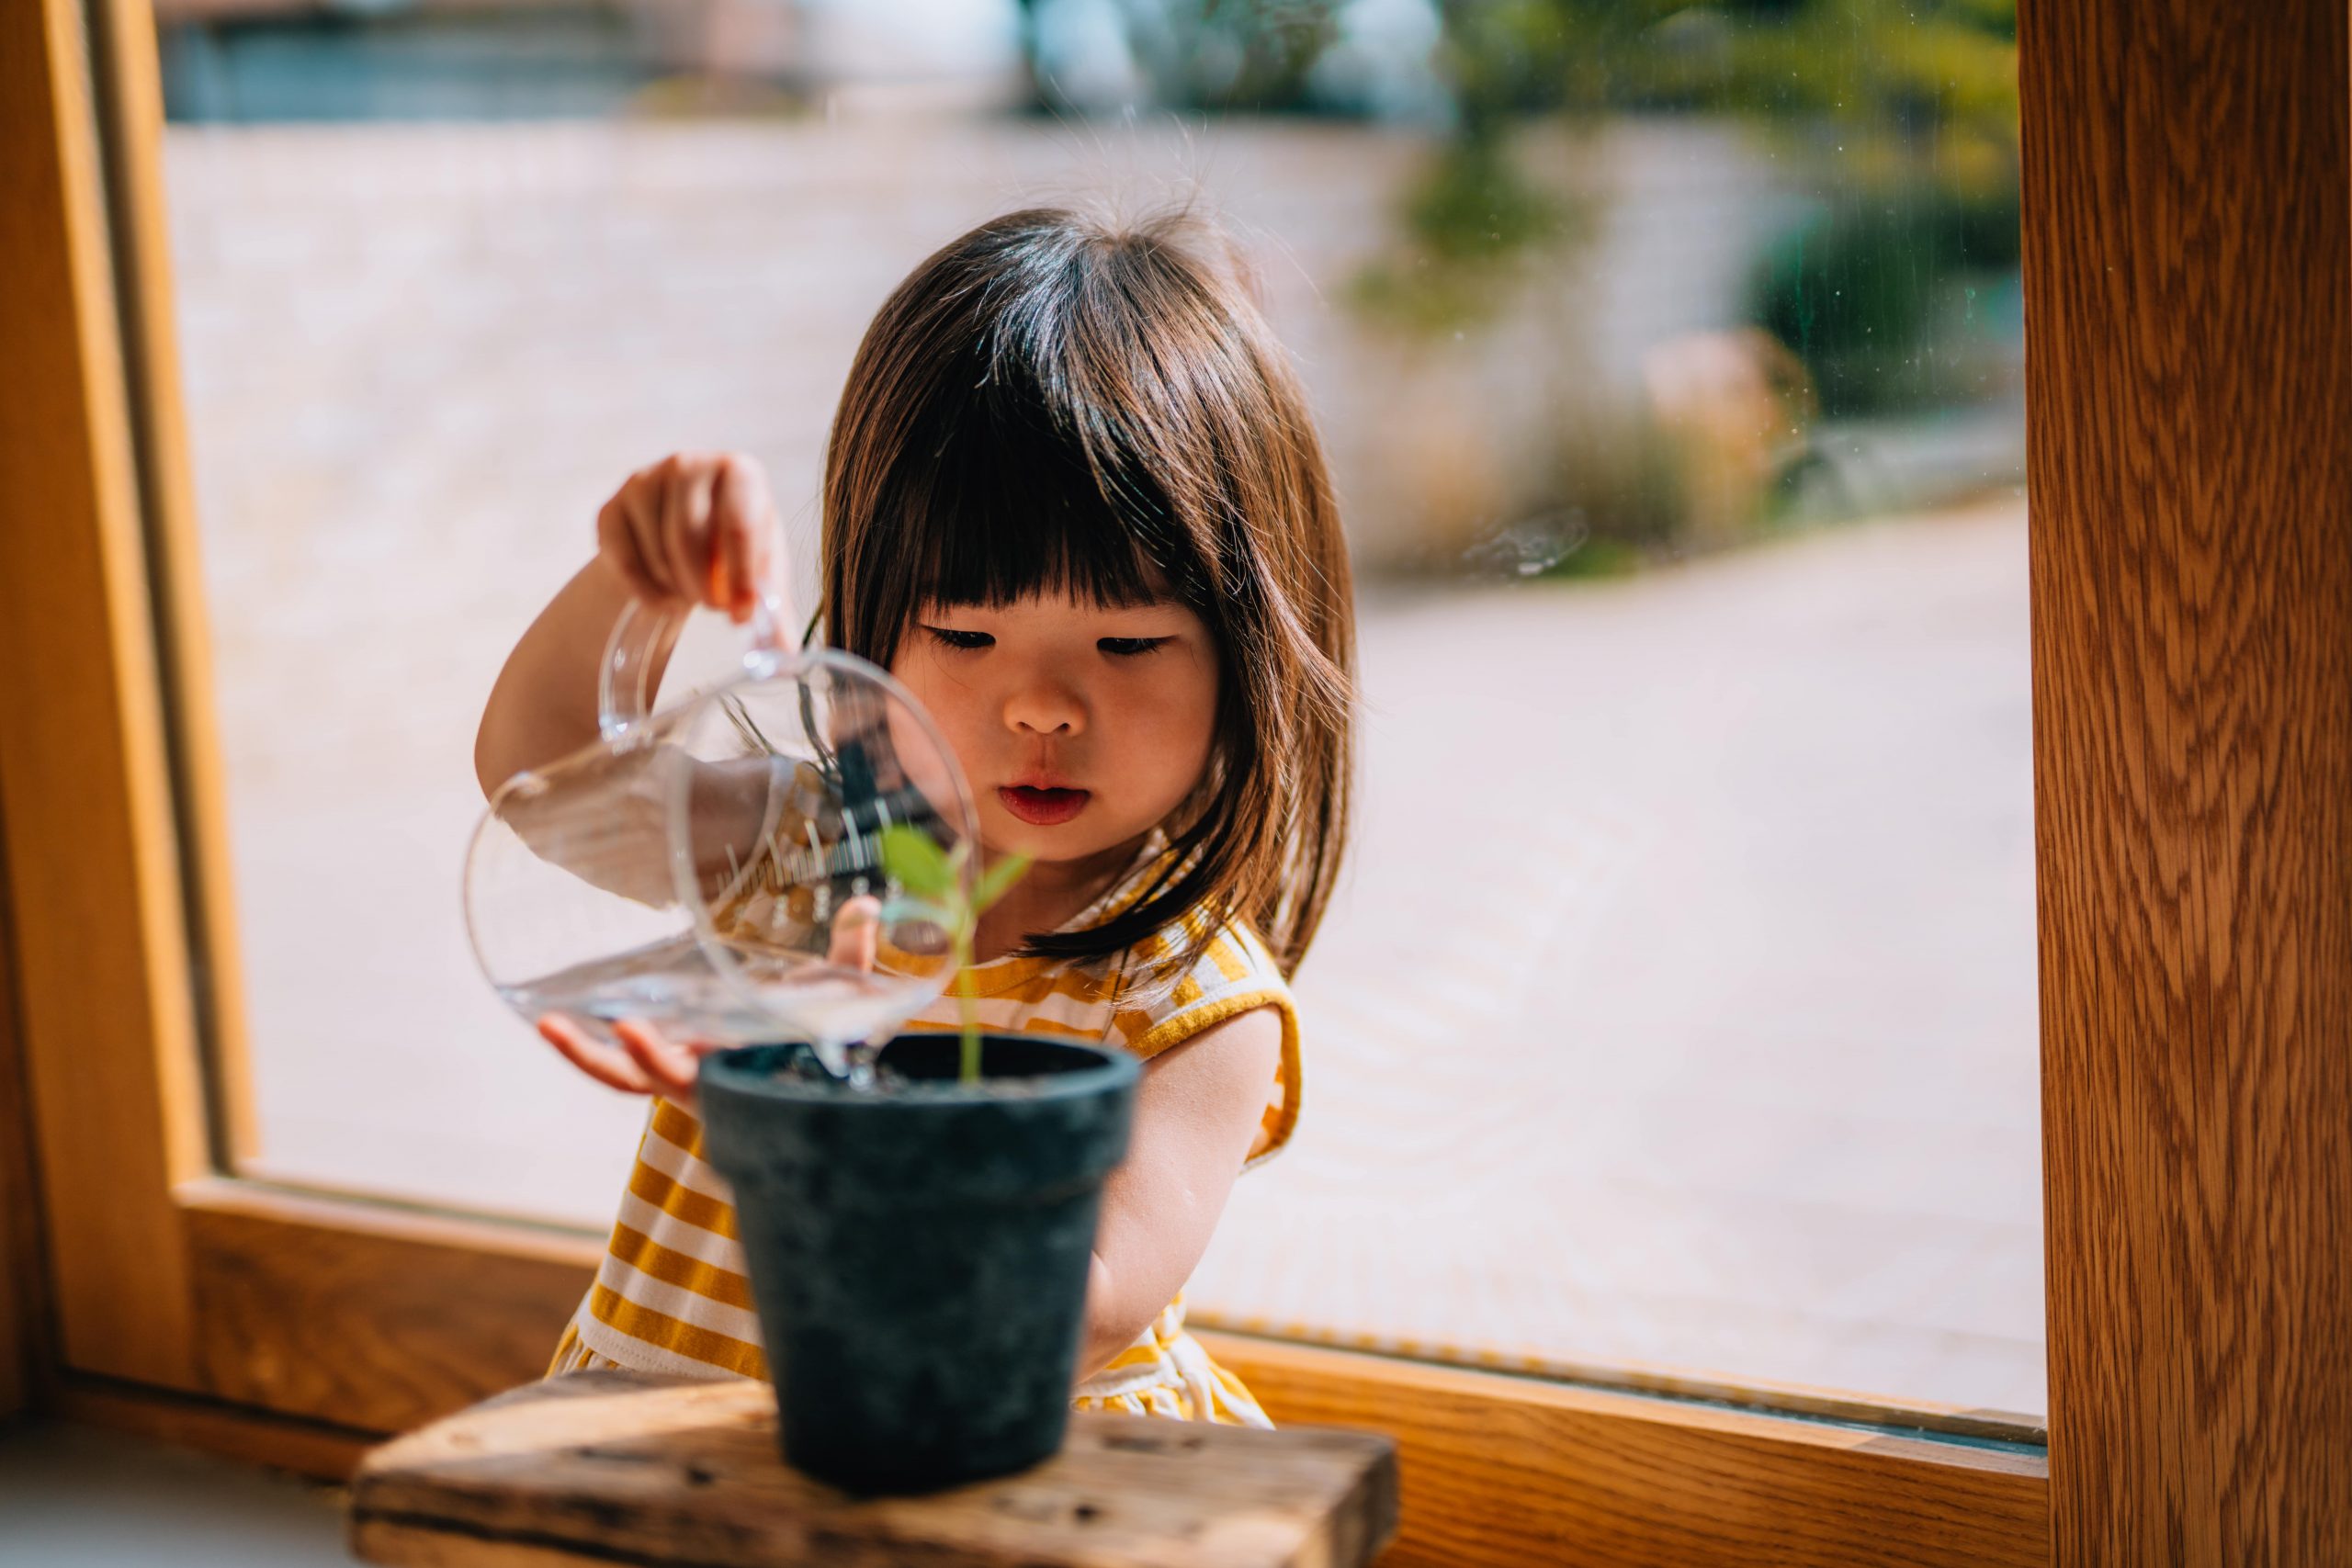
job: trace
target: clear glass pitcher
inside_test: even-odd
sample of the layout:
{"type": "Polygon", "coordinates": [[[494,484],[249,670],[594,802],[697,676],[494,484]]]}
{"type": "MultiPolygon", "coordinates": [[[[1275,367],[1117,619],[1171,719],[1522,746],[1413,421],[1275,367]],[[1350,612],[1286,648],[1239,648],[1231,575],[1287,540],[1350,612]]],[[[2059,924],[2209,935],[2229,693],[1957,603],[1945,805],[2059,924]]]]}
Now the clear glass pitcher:
{"type": "Polygon", "coordinates": [[[468,850],[463,880],[467,927],[478,963],[494,988],[526,1021],[560,1012],[609,1043],[615,1021],[640,1019],[675,1039],[728,1044],[807,1039],[840,1072],[848,1045],[884,1038],[940,995],[953,976],[951,922],[936,899],[915,897],[891,875],[881,851],[886,831],[919,831],[942,852],[968,888],[979,853],[969,787],[936,724],[888,672],[841,651],[778,649],[765,608],[737,672],[654,712],[650,677],[660,650],[675,641],[679,620],[631,603],[615,626],[599,671],[600,739],[560,760],[514,775],[495,791],[468,850]]]}

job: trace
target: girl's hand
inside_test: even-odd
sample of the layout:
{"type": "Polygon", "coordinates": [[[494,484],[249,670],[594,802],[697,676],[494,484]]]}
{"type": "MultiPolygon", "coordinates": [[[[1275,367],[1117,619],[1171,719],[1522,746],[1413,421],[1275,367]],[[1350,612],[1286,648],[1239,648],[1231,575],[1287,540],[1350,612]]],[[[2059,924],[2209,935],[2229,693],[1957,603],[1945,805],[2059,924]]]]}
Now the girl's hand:
{"type": "Polygon", "coordinates": [[[726,453],[680,453],[632,473],[600,511],[597,525],[598,552],[641,599],[703,605],[727,612],[739,625],[750,619],[763,597],[773,601],[781,633],[788,620],[783,580],[785,556],[781,525],[762,465],[746,455],[726,453]]]}
{"type": "Polygon", "coordinates": [[[698,1041],[674,1044],[643,1021],[623,1019],[611,1027],[622,1049],[602,1044],[571,1016],[559,1012],[543,1015],[537,1022],[537,1032],[579,1070],[610,1088],[636,1094],[659,1094],[691,1107],[699,1059],[717,1046],[698,1041]]]}
{"type": "MultiPolygon", "coordinates": [[[[620,1049],[598,1042],[578,1021],[563,1013],[548,1013],[537,1020],[537,1032],[579,1070],[601,1083],[624,1092],[662,1095],[692,1111],[700,1060],[723,1045],[705,1041],[673,1042],[642,1020],[621,1020],[612,1026],[620,1049]]],[[[829,958],[832,964],[871,970],[876,960],[879,931],[879,901],[867,895],[847,899],[835,917],[831,932],[829,958]]]]}

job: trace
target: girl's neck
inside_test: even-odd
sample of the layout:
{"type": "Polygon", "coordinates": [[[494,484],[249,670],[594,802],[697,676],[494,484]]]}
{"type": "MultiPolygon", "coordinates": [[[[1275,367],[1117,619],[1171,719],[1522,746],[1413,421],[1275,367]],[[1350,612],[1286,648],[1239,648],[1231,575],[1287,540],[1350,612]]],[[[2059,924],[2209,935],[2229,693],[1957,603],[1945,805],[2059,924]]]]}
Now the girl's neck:
{"type": "MultiPolygon", "coordinates": [[[[1133,863],[1142,843],[1140,838],[1078,861],[1034,863],[999,902],[980,916],[976,931],[973,955],[978,962],[989,962],[1019,948],[1030,933],[1054,931],[1099,898],[1133,863]]],[[[987,861],[992,864],[997,857],[989,853],[987,861]]]]}

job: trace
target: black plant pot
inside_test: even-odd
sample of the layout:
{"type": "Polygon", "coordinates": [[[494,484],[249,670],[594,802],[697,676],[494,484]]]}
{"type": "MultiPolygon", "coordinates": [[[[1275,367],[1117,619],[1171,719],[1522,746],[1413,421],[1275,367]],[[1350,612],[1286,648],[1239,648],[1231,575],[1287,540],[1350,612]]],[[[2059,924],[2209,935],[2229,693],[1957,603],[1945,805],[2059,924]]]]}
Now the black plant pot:
{"type": "Polygon", "coordinates": [[[758,1315],[777,1397],[784,1459],[805,1472],[852,1492],[919,1492],[1020,1470],[1056,1453],[1066,1431],[1102,1180],[1125,1155],[1139,1062],[1120,1049],[1024,1035],[987,1035],[981,1083],[967,1089],[956,1083],[960,1042],[954,1034],[915,1034],[888,1043],[879,1063],[910,1081],[891,1090],[854,1090],[824,1076],[789,1070],[806,1045],[745,1046],[705,1057],[698,1084],[707,1159],[731,1184],[758,1315]]]}

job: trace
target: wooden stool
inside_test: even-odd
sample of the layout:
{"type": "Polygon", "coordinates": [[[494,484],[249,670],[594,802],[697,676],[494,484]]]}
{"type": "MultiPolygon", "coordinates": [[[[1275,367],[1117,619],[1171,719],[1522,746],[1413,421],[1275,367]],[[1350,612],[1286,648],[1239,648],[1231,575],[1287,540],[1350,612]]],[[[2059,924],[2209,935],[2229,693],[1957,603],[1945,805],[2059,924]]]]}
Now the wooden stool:
{"type": "Polygon", "coordinates": [[[1397,1521],[1397,1474],[1392,1440],[1377,1434],[1304,1427],[1275,1431],[1078,1412],[1060,1454],[1024,1473],[918,1497],[855,1498],[798,1474],[778,1457],[773,1390],[753,1381],[696,1382],[620,1372],[580,1372],[513,1391],[376,1449],[360,1467],[349,1499],[353,1551],[368,1562],[421,1568],[556,1568],[573,1563],[777,1568],[781,1565],[1181,1565],[1364,1564],[1390,1538],[1397,1521]]]}

